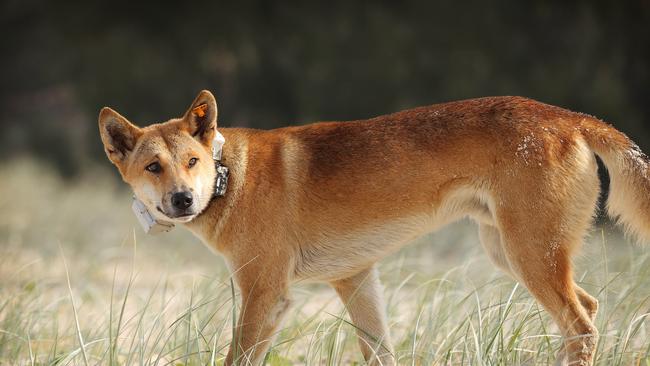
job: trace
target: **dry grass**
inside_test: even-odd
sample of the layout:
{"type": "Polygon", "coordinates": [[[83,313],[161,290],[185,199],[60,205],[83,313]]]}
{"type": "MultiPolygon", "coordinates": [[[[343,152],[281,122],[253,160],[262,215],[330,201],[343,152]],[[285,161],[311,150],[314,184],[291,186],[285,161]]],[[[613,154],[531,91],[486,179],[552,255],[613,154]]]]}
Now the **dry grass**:
{"type": "MultiPolygon", "coordinates": [[[[29,161],[14,161],[0,168],[0,301],[0,365],[35,364],[203,365],[222,362],[227,350],[236,307],[228,273],[222,261],[183,229],[155,237],[144,236],[130,212],[130,194],[105,171],[94,172],[74,182],[63,182],[45,168],[29,161]]],[[[522,288],[495,270],[480,249],[473,224],[462,222],[423,239],[382,263],[381,269],[388,305],[390,326],[400,364],[538,365],[552,363],[561,341],[548,316],[522,288]]],[[[650,251],[630,245],[615,233],[595,230],[577,263],[577,278],[583,287],[598,298],[602,306],[596,323],[601,333],[597,363],[601,365],[650,365],[650,251]]],[[[266,360],[270,365],[330,365],[363,363],[356,344],[354,330],[333,291],[323,285],[300,285],[294,291],[295,305],[266,360]]]]}

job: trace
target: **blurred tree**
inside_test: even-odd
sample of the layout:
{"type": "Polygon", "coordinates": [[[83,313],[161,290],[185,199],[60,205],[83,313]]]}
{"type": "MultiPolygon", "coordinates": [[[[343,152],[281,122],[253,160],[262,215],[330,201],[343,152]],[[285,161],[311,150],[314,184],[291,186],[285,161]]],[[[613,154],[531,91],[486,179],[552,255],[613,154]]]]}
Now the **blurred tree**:
{"type": "Polygon", "coordinates": [[[319,120],[363,118],[420,105],[487,95],[521,95],[595,115],[615,124],[648,150],[650,103],[650,2],[646,0],[611,2],[498,1],[387,2],[332,1],[327,3],[217,2],[56,2],[36,0],[9,0],[0,4],[0,45],[5,50],[0,71],[0,122],[4,128],[0,138],[0,158],[29,153],[51,161],[69,176],[102,155],[95,115],[101,106],[110,105],[138,124],[157,122],[182,113],[199,89],[210,88],[218,98],[220,125],[270,128],[319,120]]]}

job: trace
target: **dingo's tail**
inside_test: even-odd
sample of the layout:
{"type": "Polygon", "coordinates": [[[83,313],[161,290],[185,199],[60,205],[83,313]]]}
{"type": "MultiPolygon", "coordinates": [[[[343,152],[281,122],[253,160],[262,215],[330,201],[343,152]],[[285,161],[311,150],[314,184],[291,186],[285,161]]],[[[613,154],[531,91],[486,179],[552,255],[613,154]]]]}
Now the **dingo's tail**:
{"type": "Polygon", "coordinates": [[[587,118],[581,122],[581,132],[590,148],[600,157],[608,169],[610,177],[610,191],[607,206],[608,214],[624,226],[628,234],[640,241],[646,242],[650,241],[650,159],[640,150],[638,146],[623,133],[603,122],[592,118],[587,118]]]}

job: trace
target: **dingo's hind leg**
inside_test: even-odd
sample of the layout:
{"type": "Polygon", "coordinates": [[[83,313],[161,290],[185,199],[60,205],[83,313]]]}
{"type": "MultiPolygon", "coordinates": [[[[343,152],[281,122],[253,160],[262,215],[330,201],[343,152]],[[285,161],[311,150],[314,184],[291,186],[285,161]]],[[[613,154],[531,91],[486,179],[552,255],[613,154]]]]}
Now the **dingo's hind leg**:
{"type": "Polygon", "coordinates": [[[502,224],[504,251],[511,269],[517,278],[552,316],[565,338],[564,352],[569,363],[573,365],[592,365],[598,334],[597,330],[591,321],[597,307],[596,301],[582,289],[575,285],[572,276],[570,249],[576,246],[572,241],[580,235],[563,235],[560,226],[533,220],[520,221],[516,214],[511,215],[501,214],[499,220],[502,224]],[[530,226],[533,221],[536,226],[530,226]]]}
{"type": "Polygon", "coordinates": [[[598,300],[589,294],[583,289],[576,284],[574,285],[575,292],[584,308],[592,321],[592,323],[595,319],[598,311],[599,305],[598,300]]]}
{"type": "MultiPolygon", "coordinates": [[[[516,274],[512,271],[504,250],[499,230],[495,227],[487,224],[479,224],[479,235],[481,243],[486,251],[492,262],[498,267],[514,279],[517,280],[516,274]]],[[[592,321],[595,319],[598,309],[598,300],[589,294],[583,289],[581,287],[574,283],[574,290],[581,304],[582,305],[592,321]]]]}
{"type": "Polygon", "coordinates": [[[511,269],[507,259],[506,254],[502,246],[501,235],[498,229],[494,226],[482,223],[479,226],[479,237],[482,245],[492,262],[499,268],[512,277],[515,278],[515,276],[511,269]]]}

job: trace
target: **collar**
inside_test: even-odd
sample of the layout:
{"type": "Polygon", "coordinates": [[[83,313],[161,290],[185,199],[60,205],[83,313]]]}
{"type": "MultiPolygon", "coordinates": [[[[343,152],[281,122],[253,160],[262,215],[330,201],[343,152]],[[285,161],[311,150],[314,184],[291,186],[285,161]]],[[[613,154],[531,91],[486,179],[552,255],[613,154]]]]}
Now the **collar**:
{"type": "MultiPolygon", "coordinates": [[[[225,143],[225,139],[221,133],[217,131],[212,143],[212,156],[214,161],[216,174],[212,197],[208,205],[216,198],[223,197],[226,193],[228,184],[229,170],[222,162],[222,148],[225,143]]],[[[156,234],[162,232],[168,232],[174,228],[174,223],[158,219],[151,214],[143,203],[134,196],[133,199],[132,209],[146,234],[156,234]]]]}

